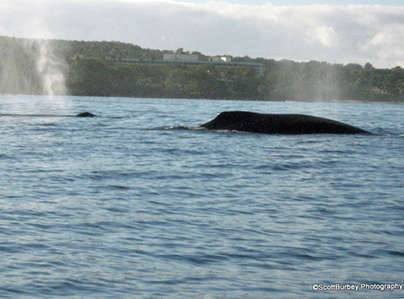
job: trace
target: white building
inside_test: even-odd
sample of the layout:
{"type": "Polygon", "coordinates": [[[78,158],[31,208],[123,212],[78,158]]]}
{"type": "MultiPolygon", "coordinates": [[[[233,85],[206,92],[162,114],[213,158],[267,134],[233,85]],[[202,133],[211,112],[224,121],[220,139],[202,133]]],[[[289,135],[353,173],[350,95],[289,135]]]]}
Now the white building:
{"type": "Polygon", "coordinates": [[[163,60],[166,61],[179,61],[190,62],[194,62],[199,60],[199,56],[194,54],[164,54],[163,56],[163,60]]]}
{"type": "Polygon", "coordinates": [[[209,61],[214,62],[230,62],[232,61],[232,57],[230,56],[213,56],[209,58],[209,61]]]}
{"type": "Polygon", "coordinates": [[[237,62],[233,62],[231,56],[218,56],[210,57],[208,61],[199,61],[199,55],[193,54],[164,54],[163,60],[150,60],[146,59],[126,58],[122,59],[120,63],[127,64],[140,64],[157,65],[161,66],[170,64],[174,63],[181,64],[187,66],[209,65],[213,65],[217,67],[249,67],[255,69],[259,75],[264,76],[262,64],[258,63],[237,62]]]}

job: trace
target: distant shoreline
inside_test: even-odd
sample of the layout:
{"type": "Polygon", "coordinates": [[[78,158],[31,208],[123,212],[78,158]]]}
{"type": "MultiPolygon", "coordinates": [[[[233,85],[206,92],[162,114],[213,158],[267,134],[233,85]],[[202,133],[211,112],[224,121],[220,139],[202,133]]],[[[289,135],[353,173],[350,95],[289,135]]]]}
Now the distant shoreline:
{"type": "Polygon", "coordinates": [[[353,63],[345,65],[316,61],[300,62],[259,58],[223,56],[207,56],[198,52],[186,52],[181,48],[176,51],[144,49],[139,46],[117,42],[95,42],[56,40],[29,40],[0,36],[1,51],[0,56],[0,77],[8,78],[0,86],[0,94],[62,94],[67,93],[74,96],[92,96],[115,97],[199,99],[262,101],[277,101],[316,102],[308,99],[321,99],[325,102],[358,103],[404,103],[404,69],[399,66],[389,69],[377,69],[367,62],[364,66],[353,63]],[[39,71],[38,63],[46,61],[45,71],[39,71]],[[43,58],[43,52],[50,53],[43,58]]]}
{"type": "Polygon", "coordinates": [[[311,100],[306,101],[304,100],[295,100],[297,101],[292,100],[290,101],[284,101],[287,102],[308,102],[313,103],[313,102],[332,103],[354,103],[373,104],[394,104],[403,105],[404,103],[404,102],[400,101],[378,101],[358,100],[319,100],[321,101],[311,100]]]}
{"type": "Polygon", "coordinates": [[[320,100],[303,100],[299,99],[291,100],[277,100],[253,99],[247,99],[225,98],[191,98],[169,97],[137,97],[129,96],[107,95],[85,95],[69,94],[63,95],[29,94],[1,94],[0,92],[0,96],[15,96],[50,97],[54,96],[57,97],[64,97],[62,96],[71,97],[81,97],[104,98],[116,98],[139,99],[165,99],[169,100],[172,99],[193,100],[197,101],[200,100],[223,101],[235,101],[258,102],[287,102],[310,103],[352,103],[375,104],[390,104],[403,105],[404,101],[377,101],[354,99],[350,100],[346,99],[326,100],[328,99],[320,100]]]}

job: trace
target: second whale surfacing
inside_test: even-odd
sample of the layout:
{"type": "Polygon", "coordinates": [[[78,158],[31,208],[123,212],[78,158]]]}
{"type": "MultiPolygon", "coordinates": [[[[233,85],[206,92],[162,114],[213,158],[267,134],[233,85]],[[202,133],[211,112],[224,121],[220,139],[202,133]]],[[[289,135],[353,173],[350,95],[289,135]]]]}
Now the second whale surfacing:
{"type": "Polygon", "coordinates": [[[373,134],[365,130],[346,124],[334,120],[318,117],[300,114],[265,114],[242,111],[227,111],[221,113],[213,120],[200,126],[209,130],[233,130],[243,132],[248,132],[266,134],[283,134],[287,135],[310,134],[373,134]]]}

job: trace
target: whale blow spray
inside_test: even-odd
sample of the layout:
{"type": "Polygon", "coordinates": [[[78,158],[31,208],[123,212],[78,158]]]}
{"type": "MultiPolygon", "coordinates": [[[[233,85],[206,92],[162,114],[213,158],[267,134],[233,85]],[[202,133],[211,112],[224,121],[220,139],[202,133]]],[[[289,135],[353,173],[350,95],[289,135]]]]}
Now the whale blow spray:
{"type": "Polygon", "coordinates": [[[54,54],[53,48],[50,41],[46,40],[34,40],[33,43],[38,49],[38,53],[36,53],[36,65],[38,74],[41,79],[42,87],[42,94],[52,96],[57,95],[66,95],[67,92],[65,80],[65,73],[67,70],[67,66],[65,62],[59,57],[54,54]]]}
{"type": "Polygon", "coordinates": [[[68,98],[64,97],[67,93],[66,83],[66,79],[68,68],[65,56],[61,47],[57,47],[57,41],[42,39],[25,39],[9,37],[0,37],[0,44],[2,51],[0,51],[0,94],[20,95],[17,99],[15,96],[12,102],[2,99],[2,106],[7,107],[12,110],[3,112],[28,113],[61,113],[68,112],[68,98]],[[27,97],[22,95],[34,96],[41,95],[46,97],[27,97]]]}
{"type": "Polygon", "coordinates": [[[0,93],[5,94],[19,94],[42,95],[67,95],[66,80],[65,80],[68,68],[64,57],[55,54],[54,41],[42,39],[22,39],[7,37],[0,37],[0,44],[2,50],[0,54],[0,93]]]}

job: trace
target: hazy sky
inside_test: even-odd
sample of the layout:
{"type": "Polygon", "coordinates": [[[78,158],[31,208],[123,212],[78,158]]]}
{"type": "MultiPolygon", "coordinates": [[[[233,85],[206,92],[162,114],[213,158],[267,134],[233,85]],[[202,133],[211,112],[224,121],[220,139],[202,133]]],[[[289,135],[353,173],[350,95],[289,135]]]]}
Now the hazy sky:
{"type": "Polygon", "coordinates": [[[151,0],[147,1],[127,0],[0,0],[0,35],[23,37],[39,37],[81,40],[100,40],[128,42],[147,48],[174,50],[182,47],[187,51],[199,51],[208,55],[227,54],[237,56],[244,56],[303,61],[316,60],[334,63],[371,63],[376,67],[394,67],[398,65],[404,67],[404,0],[366,0],[360,1],[336,0],[325,1],[305,0],[274,0],[270,1],[250,0],[207,1],[201,0],[151,0]]]}
{"type": "MultiPolygon", "coordinates": [[[[288,5],[286,6],[307,5],[320,4],[335,5],[350,5],[354,4],[359,5],[404,5],[403,0],[361,0],[357,1],[349,0],[274,0],[270,1],[262,0],[223,0],[220,2],[234,3],[256,5],[261,5],[266,3],[270,3],[277,6],[283,6],[288,5]]],[[[194,3],[206,3],[211,1],[209,0],[178,0],[175,2],[194,3]]]]}

